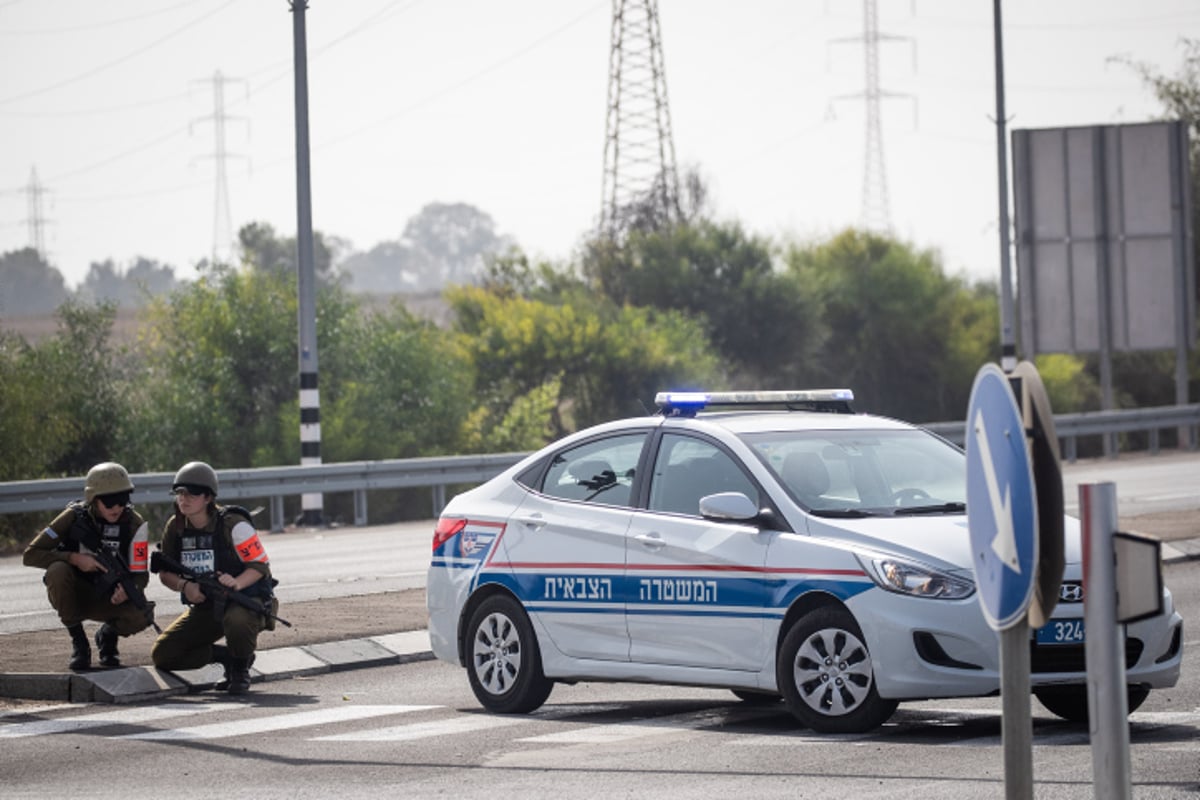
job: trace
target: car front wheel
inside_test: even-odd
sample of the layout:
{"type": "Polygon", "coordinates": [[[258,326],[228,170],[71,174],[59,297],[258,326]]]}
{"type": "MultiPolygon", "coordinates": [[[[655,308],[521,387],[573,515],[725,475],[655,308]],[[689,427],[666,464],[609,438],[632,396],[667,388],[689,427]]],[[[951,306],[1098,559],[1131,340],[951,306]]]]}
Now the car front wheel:
{"type": "Polygon", "coordinates": [[[482,602],[472,615],[469,622],[468,659],[468,676],[472,690],[483,707],[495,713],[527,713],[540,707],[550,694],[554,684],[543,675],[539,650],[529,618],[520,604],[507,595],[495,595],[482,602]]]}
{"type": "MultiPolygon", "coordinates": [[[[1034,689],[1034,694],[1045,708],[1057,716],[1072,722],[1085,723],[1089,721],[1087,685],[1069,685],[1067,686],[1047,686],[1034,689]]],[[[1127,709],[1130,714],[1138,709],[1148,697],[1150,688],[1139,685],[1128,685],[1127,690],[1127,709]]]]}
{"type": "Polygon", "coordinates": [[[870,731],[885,722],[897,708],[897,701],[880,698],[875,687],[872,660],[858,625],[848,611],[841,607],[829,606],[809,611],[793,625],[785,637],[777,658],[777,682],[790,712],[808,728],[821,733],[848,733],[870,731]]]}

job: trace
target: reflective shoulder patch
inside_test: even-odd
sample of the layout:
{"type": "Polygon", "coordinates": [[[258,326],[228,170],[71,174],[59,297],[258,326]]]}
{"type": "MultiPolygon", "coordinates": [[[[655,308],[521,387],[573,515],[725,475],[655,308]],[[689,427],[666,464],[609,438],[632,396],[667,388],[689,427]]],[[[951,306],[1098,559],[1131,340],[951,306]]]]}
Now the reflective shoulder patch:
{"type": "Polygon", "coordinates": [[[257,531],[249,522],[239,521],[233,527],[231,535],[234,548],[240,560],[244,563],[251,563],[268,564],[269,560],[260,539],[257,531]]]}
{"type": "Polygon", "coordinates": [[[47,526],[44,530],[43,533],[51,539],[58,539],[58,535],[52,527],[47,526]]]}

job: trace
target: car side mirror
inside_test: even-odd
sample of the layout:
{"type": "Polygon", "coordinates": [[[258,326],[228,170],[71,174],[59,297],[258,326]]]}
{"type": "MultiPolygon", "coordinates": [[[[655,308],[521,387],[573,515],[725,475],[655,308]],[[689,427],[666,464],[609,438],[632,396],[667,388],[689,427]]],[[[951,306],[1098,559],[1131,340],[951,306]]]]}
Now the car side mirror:
{"type": "Polygon", "coordinates": [[[754,502],[741,492],[723,492],[702,497],[699,502],[699,509],[702,516],[709,519],[748,523],[755,522],[759,516],[760,510],[754,502]]]}

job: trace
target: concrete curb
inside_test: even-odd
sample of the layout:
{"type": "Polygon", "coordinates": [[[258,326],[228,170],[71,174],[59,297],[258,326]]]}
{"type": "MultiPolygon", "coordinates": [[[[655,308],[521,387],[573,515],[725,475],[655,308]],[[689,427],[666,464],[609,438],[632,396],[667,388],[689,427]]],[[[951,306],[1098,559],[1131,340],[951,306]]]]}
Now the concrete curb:
{"type": "MultiPolygon", "coordinates": [[[[176,672],[161,671],[153,667],[142,666],[74,673],[24,673],[0,674],[0,696],[17,699],[88,703],[128,704],[207,690],[223,678],[223,671],[218,665],[208,665],[200,669],[176,672]]],[[[287,679],[302,676],[433,659],[427,631],[411,631],[374,637],[266,650],[257,653],[251,676],[255,683],[287,679]]]]}

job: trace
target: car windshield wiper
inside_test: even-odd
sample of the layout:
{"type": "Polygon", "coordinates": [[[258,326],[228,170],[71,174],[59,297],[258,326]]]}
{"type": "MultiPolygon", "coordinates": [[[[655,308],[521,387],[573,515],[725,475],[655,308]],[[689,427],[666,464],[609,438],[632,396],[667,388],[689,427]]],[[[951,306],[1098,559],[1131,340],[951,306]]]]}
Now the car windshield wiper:
{"type": "Polygon", "coordinates": [[[810,513],[815,516],[829,518],[860,518],[878,516],[877,512],[851,508],[828,508],[826,509],[811,509],[810,513]]]}
{"type": "Polygon", "coordinates": [[[963,502],[946,502],[946,503],[927,505],[904,507],[895,509],[893,515],[898,516],[932,514],[953,514],[966,512],[966,504],[963,502]]]}

